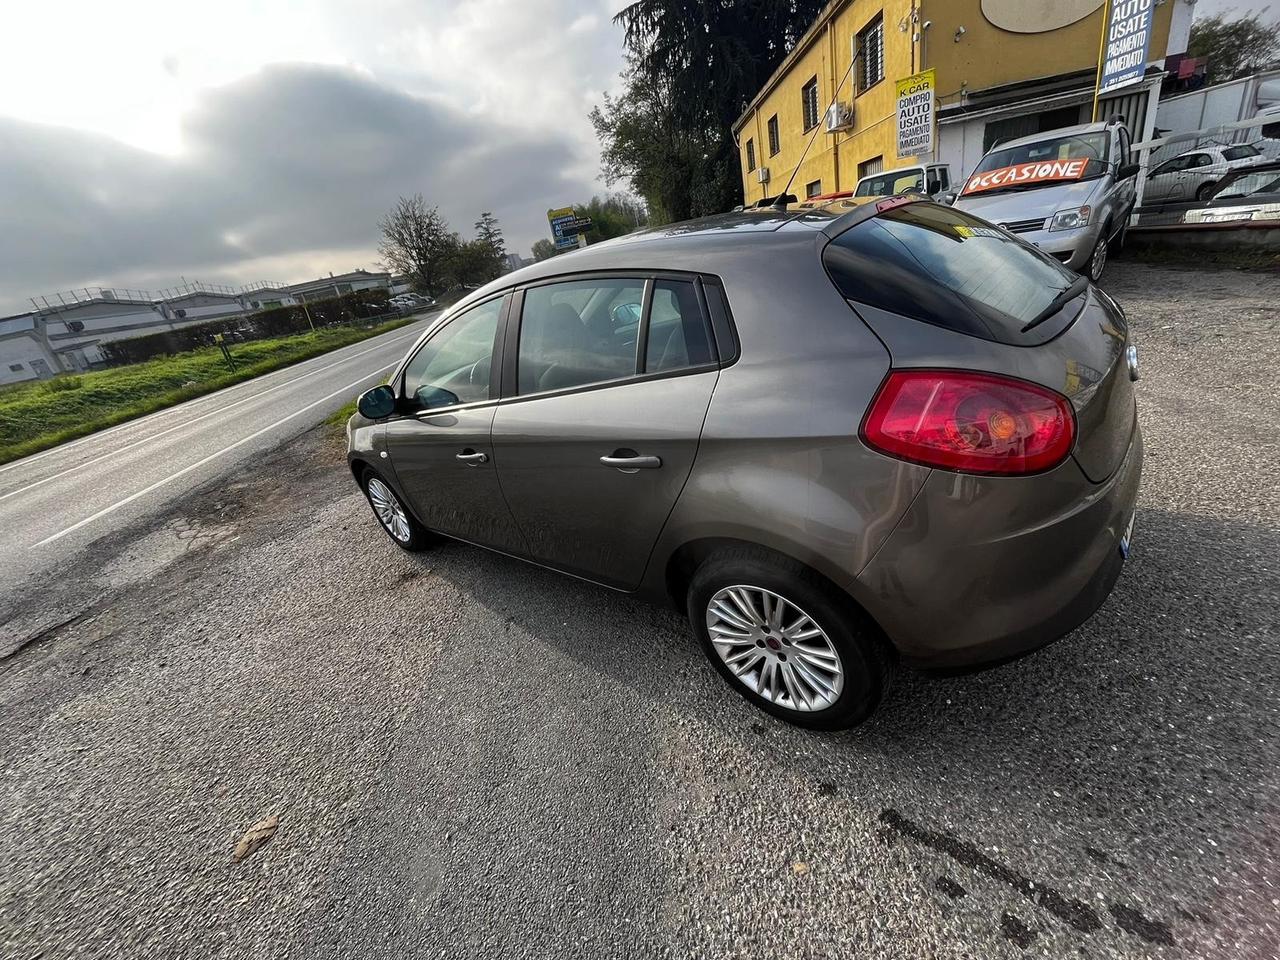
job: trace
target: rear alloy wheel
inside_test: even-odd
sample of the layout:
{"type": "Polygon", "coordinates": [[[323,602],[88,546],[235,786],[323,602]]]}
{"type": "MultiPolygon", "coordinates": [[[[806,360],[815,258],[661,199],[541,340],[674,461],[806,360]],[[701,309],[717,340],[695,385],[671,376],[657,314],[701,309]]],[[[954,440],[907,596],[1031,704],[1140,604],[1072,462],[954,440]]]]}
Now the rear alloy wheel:
{"type": "Polygon", "coordinates": [[[1107,264],[1109,243],[1106,228],[1101,232],[1089,259],[1086,269],[1087,276],[1095,282],[1099,281],[1107,264]]]}
{"type": "Polygon", "coordinates": [[[430,540],[430,534],[409,512],[389,485],[375,472],[370,470],[365,474],[364,487],[367,498],[374,513],[384,530],[396,544],[406,551],[415,552],[425,549],[430,540]]]}
{"type": "Polygon", "coordinates": [[[875,710],[890,682],[890,664],[883,645],[873,628],[847,599],[838,596],[807,570],[749,551],[713,557],[696,570],[688,595],[689,617],[709,659],[725,679],[755,705],[793,724],[822,729],[837,729],[859,724],[875,710]]]}

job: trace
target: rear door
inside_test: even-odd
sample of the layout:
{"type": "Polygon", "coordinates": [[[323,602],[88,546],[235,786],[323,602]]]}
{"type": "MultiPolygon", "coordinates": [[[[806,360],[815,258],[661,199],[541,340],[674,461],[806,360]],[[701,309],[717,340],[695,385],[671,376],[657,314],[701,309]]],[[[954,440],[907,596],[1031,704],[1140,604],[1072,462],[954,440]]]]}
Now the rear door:
{"type": "Polygon", "coordinates": [[[499,296],[466,310],[435,331],[407,363],[398,384],[402,412],[386,424],[386,442],[393,468],[418,517],[432,530],[511,553],[524,553],[522,539],[498,486],[490,435],[498,394],[502,322],[509,297],[499,296]]]}
{"type": "Polygon", "coordinates": [[[529,287],[520,296],[508,328],[503,395],[493,422],[493,446],[503,492],[534,560],[614,586],[630,589],[638,585],[655,542],[689,474],[719,368],[703,294],[694,277],[633,275],[572,278],[529,287]]]}

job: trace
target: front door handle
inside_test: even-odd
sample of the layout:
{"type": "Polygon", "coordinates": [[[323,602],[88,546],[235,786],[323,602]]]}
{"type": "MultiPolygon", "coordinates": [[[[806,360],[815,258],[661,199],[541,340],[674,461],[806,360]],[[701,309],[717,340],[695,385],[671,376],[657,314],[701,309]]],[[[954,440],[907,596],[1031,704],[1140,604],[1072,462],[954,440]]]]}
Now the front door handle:
{"type": "Polygon", "coordinates": [[[488,457],[486,453],[482,452],[475,452],[469,448],[463,452],[456,455],[456,459],[465,463],[470,466],[482,464],[488,462],[488,457]]]}
{"type": "Polygon", "coordinates": [[[615,468],[625,472],[633,472],[640,469],[656,469],[662,467],[662,460],[656,456],[643,456],[639,455],[625,456],[615,456],[603,456],[599,458],[600,462],[606,466],[615,468]]]}

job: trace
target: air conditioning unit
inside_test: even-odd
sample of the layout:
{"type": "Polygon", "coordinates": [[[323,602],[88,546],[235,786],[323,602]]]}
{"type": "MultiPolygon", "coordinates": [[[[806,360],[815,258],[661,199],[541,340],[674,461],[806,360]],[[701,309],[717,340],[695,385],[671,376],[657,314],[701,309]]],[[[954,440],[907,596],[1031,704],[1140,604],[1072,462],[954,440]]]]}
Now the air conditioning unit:
{"type": "Polygon", "coordinates": [[[852,104],[837,102],[831,104],[826,113],[825,120],[825,128],[828,133],[832,133],[852,128],[854,124],[854,110],[852,104]]]}
{"type": "Polygon", "coordinates": [[[759,183],[763,184],[768,182],[770,178],[770,173],[768,167],[759,167],[757,170],[757,178],[759,183]]]}

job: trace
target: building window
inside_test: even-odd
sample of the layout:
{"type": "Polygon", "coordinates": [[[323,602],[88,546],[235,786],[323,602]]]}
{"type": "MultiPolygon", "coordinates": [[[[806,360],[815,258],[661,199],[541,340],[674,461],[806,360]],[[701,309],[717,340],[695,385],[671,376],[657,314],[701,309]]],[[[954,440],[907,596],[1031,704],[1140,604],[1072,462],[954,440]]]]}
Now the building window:
{"type": "Polygon", "coordinates": [[[858,164],[858,175],[859,179],[879,173],[883,170],[883,156],[877,156],[858,164]]]}
{"type": "Polygon", "coordinates": [[[748,172],[753,172],[756,168],[756,163],[754,143],[752,139],[748,139],[746,143],[746,159],[748,172]]]}
{"type": "Polygon", "coordinates": [[[23,363],[17,363],[15,364],[10,364],[8,369],[12,372],[19,372],[23,370],[23,363]]]}
{"type": "Polygon", "coordinates": [[[856,49],[859,60],[857,71],[859,94],[883,80],[884,76],[884,40],[883,19],[880,13],[856,35],[856,49]]]}
{"type": "Polygon", "coordinates": [[[771,157],[777,154],[780,149],[778,118],[776,114],[768,120],[767,125],[769,145],[769,154],[771,157]]]}
{"type": "Polygon", "coordinates": [[[819,121],[818,108],[818,89],[816,75],[802,88],[803,129],[807,132],[817,125],[819,121]]]}
{"type": "Polygon", "coordinates": [[[816,180],[806,185],[806,198],[811,199],[821,194],[821,180],[816,180]]]}

